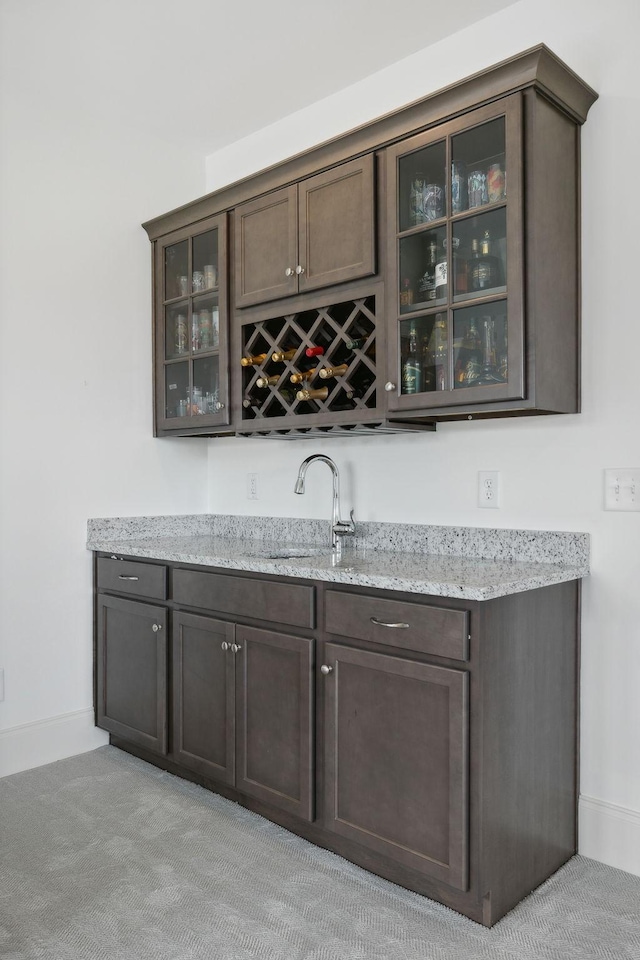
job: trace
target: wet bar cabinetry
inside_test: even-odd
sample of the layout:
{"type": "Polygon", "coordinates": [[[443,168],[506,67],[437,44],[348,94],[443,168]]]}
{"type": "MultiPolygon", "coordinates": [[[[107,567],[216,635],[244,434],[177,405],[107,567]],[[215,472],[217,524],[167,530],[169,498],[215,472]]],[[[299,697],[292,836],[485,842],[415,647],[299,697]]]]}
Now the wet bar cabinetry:
{"type": "Polygon", "coordinates": [[[379,875],[443,903],[489,927],[576,852],[576,752],[578,624],[578,582],[570,581],[484,601],[466,600],[250,572],[97,554],[95,565],[96,647],[96,723],[110,732],[113,744],[234,800],[310,840],[379,875]]]}
{"type": "Polygon", "coordinates": [[[580,408],[579,131],[597,94],[542,45],[145,224],[154,246],[156,435],[251,435],[288,437],[433,429],[442,420],[577,412],[580,408]]]}

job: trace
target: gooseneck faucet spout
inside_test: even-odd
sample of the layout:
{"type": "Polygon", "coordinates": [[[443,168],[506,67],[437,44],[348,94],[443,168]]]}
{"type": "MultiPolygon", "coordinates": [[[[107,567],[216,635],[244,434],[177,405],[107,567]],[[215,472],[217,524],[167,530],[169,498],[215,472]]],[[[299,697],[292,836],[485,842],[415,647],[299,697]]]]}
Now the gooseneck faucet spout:
{"type": "Polygon", "coordinates": [[[315,454],[306,458],[300,466],[294,489],[295,494],[304,494],[306,473],[310,464],[314,462],[324,462],[331,469],[333,480],[333,491],[331,525],[331,543],[332,549],[337,550],[340,545],[339,537],[355,534],[354,511],[350,510],[350,521],[343,521],[339,519],[340,511],[339,473],[335,462],[327,456],[320,454],[315,454]]]}

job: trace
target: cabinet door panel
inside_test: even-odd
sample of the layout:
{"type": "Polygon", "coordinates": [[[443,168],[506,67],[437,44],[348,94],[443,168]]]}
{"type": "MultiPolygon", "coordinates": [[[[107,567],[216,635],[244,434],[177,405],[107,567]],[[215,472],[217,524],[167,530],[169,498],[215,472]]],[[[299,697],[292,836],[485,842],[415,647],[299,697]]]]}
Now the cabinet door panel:
{"type": "Polygon", "coordinates": [[[466,673],[329,643],[325,649],[326,662],[333,670],[323,680],[326,700],[325,725],[326,823],[327,828],[425,874],[465,891],[468,886],[467,848],[468,770],[468,678],[466,673]]]}
{"type": "Polygon", "coordinates": [[[234,637],[234,625],[212,619],[177,612],[174,616],[173,637],[173,752],[177,761],[201,774],[232,785],[235,777],[235,706],[234,657],[230,647],[234,637]]]}
{"type": "Polygon", "coordinates": [[[97,662],[97,725],[109,732],[161,754],[167,753],[167,714],[166,691],[167,661],[167,611],[163,608],[139,602],[104,596],[98,597],[97,662]]]}
{"type": "Polygon", "coordinates": [[[236,626],[236,641],[240,648],[236,656],[237,720],[238,724],[236,785],[239,790],[309,820],[313,820],[312,679],[313,640],[236,626]]]}
{"type": "Polygon", "coordinates": [[[299,262],[304,269],[299,280],[300,291],[322,287],[374,274],[375,267],[374,157],[368,155],[299,183],[299,262]]]}
{"type": "Polygon", "coordinates": [[[292,186],[241,205],[236,209],[234,218],[235,232],[235,305],[241,307],[290,295],[297,292],[298,282],[294,269],[297,263],[297,187],[292,186]],[[284,272],[289,268],[294,272],[289,276],[284,272]]]}

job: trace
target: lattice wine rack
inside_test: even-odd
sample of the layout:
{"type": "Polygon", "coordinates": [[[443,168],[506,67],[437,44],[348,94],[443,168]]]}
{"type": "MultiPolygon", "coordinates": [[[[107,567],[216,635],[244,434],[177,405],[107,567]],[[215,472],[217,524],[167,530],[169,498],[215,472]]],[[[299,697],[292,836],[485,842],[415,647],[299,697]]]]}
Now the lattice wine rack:
{"type": "MultiPolygon", "coordinates": [[[[377,375],[376,368],[376,297],[370,296],[248,324],[243,327],[242,421],[272,421],[283,417],[327,421],[340,414],[339,420],[354,422],[369,419],[376,406],[377,375]]],[[[276,424],[264,423],[268,430],[276,424]]]]}

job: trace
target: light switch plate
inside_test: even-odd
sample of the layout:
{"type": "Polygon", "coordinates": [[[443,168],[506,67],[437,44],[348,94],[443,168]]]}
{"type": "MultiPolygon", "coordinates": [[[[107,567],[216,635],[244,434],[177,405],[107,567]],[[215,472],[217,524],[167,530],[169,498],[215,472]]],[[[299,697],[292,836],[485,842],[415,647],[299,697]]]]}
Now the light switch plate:
{"type": "Polygon", "coordinates": [[[640,468],[615,468],[605,470],[604,510],[620,511],[640,511],[640,468]]]}

